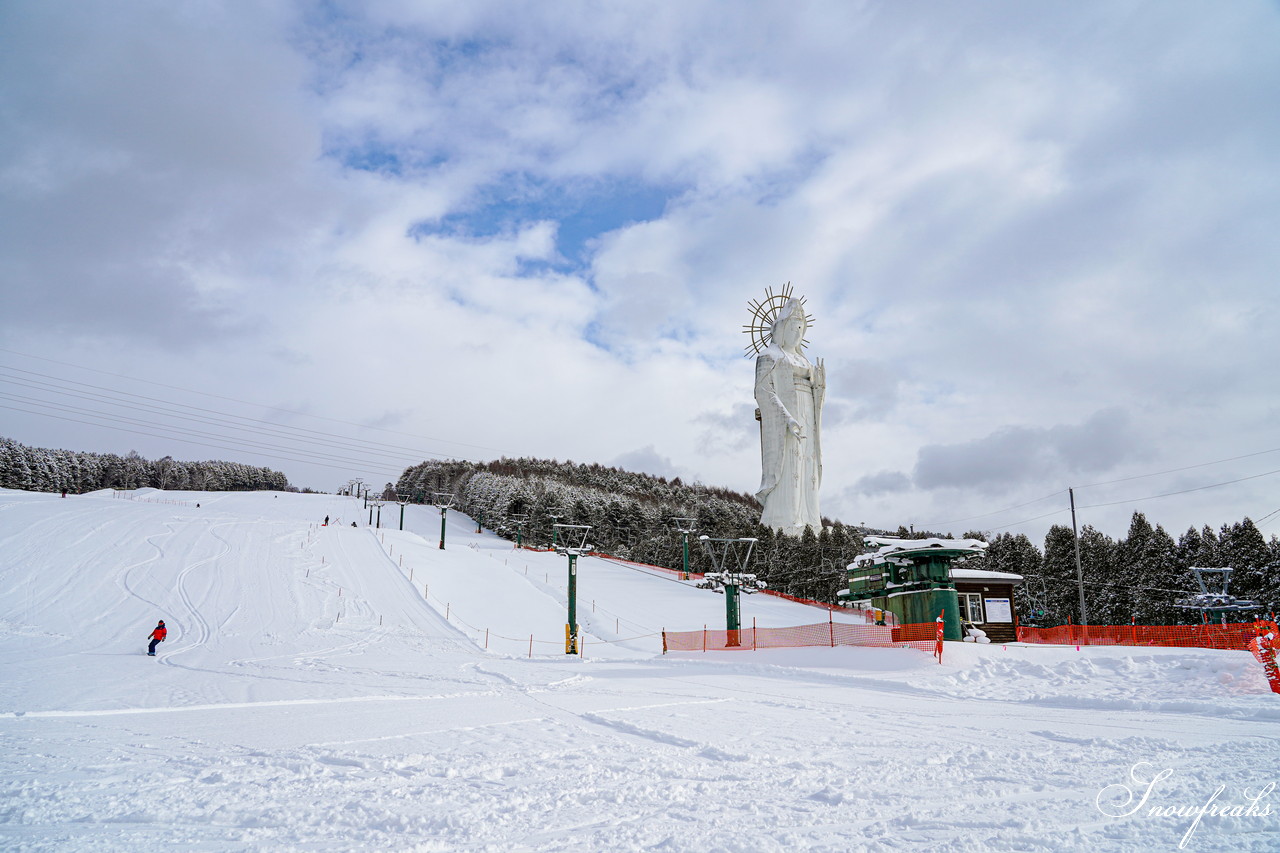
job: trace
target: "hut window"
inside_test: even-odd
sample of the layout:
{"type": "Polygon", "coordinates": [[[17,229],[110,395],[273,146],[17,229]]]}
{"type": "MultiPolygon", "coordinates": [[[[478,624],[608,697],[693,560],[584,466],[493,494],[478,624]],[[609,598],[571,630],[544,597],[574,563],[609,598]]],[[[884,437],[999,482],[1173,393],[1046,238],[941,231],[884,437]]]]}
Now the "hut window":
{"type": "Polygon", "coordinates": [[[978,624],[983,622],[982,596],[978,593],[958,593],[960,614],[963,621],[978,624]]]}

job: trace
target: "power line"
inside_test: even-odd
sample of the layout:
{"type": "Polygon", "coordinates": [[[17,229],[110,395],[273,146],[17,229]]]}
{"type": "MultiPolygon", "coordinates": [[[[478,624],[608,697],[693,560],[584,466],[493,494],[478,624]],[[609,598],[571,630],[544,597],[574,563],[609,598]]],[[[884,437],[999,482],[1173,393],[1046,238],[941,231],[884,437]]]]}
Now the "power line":
{"type": "MultiPolygon", "coordinates": [[[[1084,585],[1089,588],[1108,587],[1116,587],[1132,591],[1183,594],[1197,591],[1191,586],[1181,589],[1147,587],[1114,582],[1088,581],[1084,585]]],[[[1043,575],[1037,575],[1036,578],[1041,581],[1062,584],[1067,584],[1073,587],[1077,586],[1077,581],[1073,579],[1059,578],[1043,575]]]]}
{"type": "Polygon", "coordinates": [[[1035,517],[1004,525],[989,528],[992,531],[1005,529],[1056,515],[1070,511],[1065,507],[1035,517]]]}
{"type": "MultiPolygon", "coordinates": [[[[103,387],[31,371],[0,365],[0,370],[8,370],[53,380],[58,383],[95,389],[87,392],[64,390],[57,385],[19,377],[10,377],[0,374],[0,379],[64,395],[79,396],[86,393],[99,398],[113,405],[124,406],[127,404],[110,399],[112,394],[162,404],[167,407],[189,410],[259,424],[265,424],[274,430],[303,432],[351,443],[359,442],[360,446],[370,445],[434,456],[447,456],[436,452],[365,440],[284,424],[277,424],[269,421],[173,402],[166,400],[103,387]]],[[[299,436],[304,440],[313,440],[299,436]]]]}
{"type": "Polygon", "coordinates": [[[989,512],[978,515],[947,521],[925,523],[920,525],[922,529],[925,529],[959,523],[995,515],[1012,510],[1032,505],[1059,495],[1065,494],[1067,490],[1061,490],[1039,498],[999,510],[989,512]]]}
{"type": "MultiPolygon", "coordinates": [[[[1188,489],[1131,499],[1077,506],[1078,509],[1099,508],[1162,498],[1228,485],[1279,473],[1278,470],[1188,489]]],[[[1085,485],[1076,488],[1086,488],[1107,485],[1235,461],[1280,451],[1279,447],[1214,461],[1085,485]]],[[[1065,489],[1043,497],[1002,509],[954,520],[921,524],[922,529],[944,526],[988,517],[1034,504],[1065,493],[1065,489]]],[[[1063,509],[1015,522],[989,528],[991,530],[1001,530],[1049,517],[1067,510],[1063,509]]],[[[1280,508],[1267,516],[1268,517],[1280,512],[1280,508]]]]}
{"type": "Polygon", "coordinates": [[[0,346],[0,352],[4,352],[96,373],[132,381],[241,404],[265,408],[305,417],[353,426],[363,429],[372,430],[421,439],[436,441],[484,450],[496,450],[491,447],[421,436],[410,433],[357,423],[244,400],[138,378],[63,361],[37,356],[6,348],[0,346]]]}
{"type": "Polygon", "coordinates": [[[381,465],[388,464],[385,460],[375,460],[363,459],[353,456],[338,456],[323,452],[265,443],[249,438],[212,433],[183,426],[174,426],[108,414],[73,406],[64,406],[52,403],[0,392],[0,399],[8,399],[29,404],[34,403],[49,409],[111,421],[150,428],[176,432],[180,435],[190,434],[243,445],[243,449],[257,450],[264,449],[283,451],[309,457],[316,461],[336,461],[348,464],[352,462],[381,465]]]}
{"type": "Polygon", "coordinates": [[[1137,475],[1103,482],[1082,485],[1075,488],[1080,489],[1131,481],[1139,479],[1184,471],[1248,458],[1278,452],[1280,448],[1273,448],[1265,450],[1219,460],[1191,465],[1168,470],[1137,475]]]}
{"type": "MultiPolygon", "coordinates": [[[[227,446],[229,445],[194,440],[183,436],[178,436],[128,428],[99,423],[11,406],[0,404],[0,408],[61,420],[124,432],[178,441],[189,444],[239,452],[250,451],[269,458],[314,465],[331,469],[349,471],[354,469],[353,460],[348,460],[345,468],[313,460],[306,460],[250,448],[227,446]]],[[[373,472],[389,476],[398,477],[402,472],[379,471],[373,472]]],[[[356,465],[361,464],[356,460],[356,465]]]]}
{"type": "MultiPolygon", "coordinates": [[[[333,447],[344,451],[403,459],[404,454],[376,449],[380,447],[393,447],[375,442],[371,448],[356,440],[338,436],[331,436],[335,441],[324,438],[314,438],[293,435],[290,427],[271,425],[267,422],[235,415],[224,417],[212,410],[194,409],[199,412],[210,412],[212,416],[176,413],[160,406],[112,399],[110,395],[88,392],[61,390],[57,386],[32,380],[9,378],[0,373],[0,380],[26,388],[83,400],[96,401],[132,412],[144,412],[173,420],[190,421],[216,426],[229,427],[275,438],[333,447]],[[255,424],[268,424],[264,428],[255,424]],[[243,424],[237,421],[250,421],[243,424]]],[[[52,405],[52,401],[15,395],[8,395],[16,399],[52,405]]],[[[128,394],[142,400],[155,399],[128,394]]],[[[182,408],[195,408],[172,404],[165,404],[182,408]]],[[[329,435],[309,430],[316,435],[329,435]]]]}
{"type": "Polygon", "coordinates": [[[1189,493],[1233,484],[1280,473],[1280,468],[1271,471],[1227,481],[1177,491],[1131,499],[1080,506],[1079,509],[1098,508],[1150,500],[1189,493]]]}
{"type": "MultiPolygon", "coordinates": [[[[1088,505],[1078,505],[1076,509],[1100,508],[1135,503],[1220,487],[1280,473],[1280,469],[1231,480],[1172,492],[1088,505]]],[[[1004,525],[990,527],[991,531],[1006,529],[1066,512],[1066,507],[1047,513],[1004,525]]],[[[1275,512],[1280,513],[1280,509],[1275,512]]]]}

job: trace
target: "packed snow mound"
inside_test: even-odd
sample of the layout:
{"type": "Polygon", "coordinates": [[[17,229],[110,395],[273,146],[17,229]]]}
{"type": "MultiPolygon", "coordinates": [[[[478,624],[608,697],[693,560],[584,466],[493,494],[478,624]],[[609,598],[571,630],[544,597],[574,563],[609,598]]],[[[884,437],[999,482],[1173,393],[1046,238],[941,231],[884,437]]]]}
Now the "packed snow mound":
{"type": "Polygon", "coordinates": [[[1174,649],[1050,646],[961,646],[947,644],[945,658],[954,668],[951,672],[931,671],[915,683],[937,690],[941,695],[959,698],[993,698],[1002,701],[1071,707],[1209,713],[1238,718],[1280,721],[1280,709],[1262,671],[1247,653],[1205,649],[1174,649]]]}

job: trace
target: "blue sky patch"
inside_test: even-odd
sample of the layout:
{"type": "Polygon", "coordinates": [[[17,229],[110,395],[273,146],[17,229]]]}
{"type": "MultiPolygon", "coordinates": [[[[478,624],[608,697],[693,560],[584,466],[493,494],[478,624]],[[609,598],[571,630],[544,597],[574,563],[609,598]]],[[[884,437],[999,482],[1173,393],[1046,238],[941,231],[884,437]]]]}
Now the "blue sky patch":
{"type": "Polygon", "coordinates": [[[682,190],[677,187],[645,184],[637,181],[572,181],[561,183],[517,175],[482,192],[473,208],[450,214],[437,221],[416,223],[408,233],[414,237],[437,234],[483,238],[513,232],[530,223],[551,220],[558,224],[556,246],[563,259],[560,268],[583,268],[589,260],[591,242],[602,235],[632,223],[653,220],[663,214],[669,201],[682,190]]]}

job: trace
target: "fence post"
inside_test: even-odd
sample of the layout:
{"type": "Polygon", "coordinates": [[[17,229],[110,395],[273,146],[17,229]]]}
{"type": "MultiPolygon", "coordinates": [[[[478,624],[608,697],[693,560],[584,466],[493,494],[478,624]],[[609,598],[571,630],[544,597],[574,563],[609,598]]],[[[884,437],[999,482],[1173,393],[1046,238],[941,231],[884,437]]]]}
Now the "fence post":
{"type": "Polygon", "coordinates": [[[529,643],[529,658],[533,657],[532,656],[533,639],[533,635],[531,633],[529,643]]]}
{"type": "Polygon", "coordinates": [[[704,623],[703,640],[703,651],[705,654],[707,647],[707,628],[704,623]]]}
{"type": "Polygon", "coordinates": [[[757,636],[756,621],[756,617],[753,616],[752,634],[753,642],[752,648],[754,652],[757,648],[757,636]]]}
{"type": "Polygon", "coordinates": [[[834,635],[833,618],[832,611],[828,610],[829,618],[830,645],[833,649],[835,645],[834,640],[834,635]]]}

